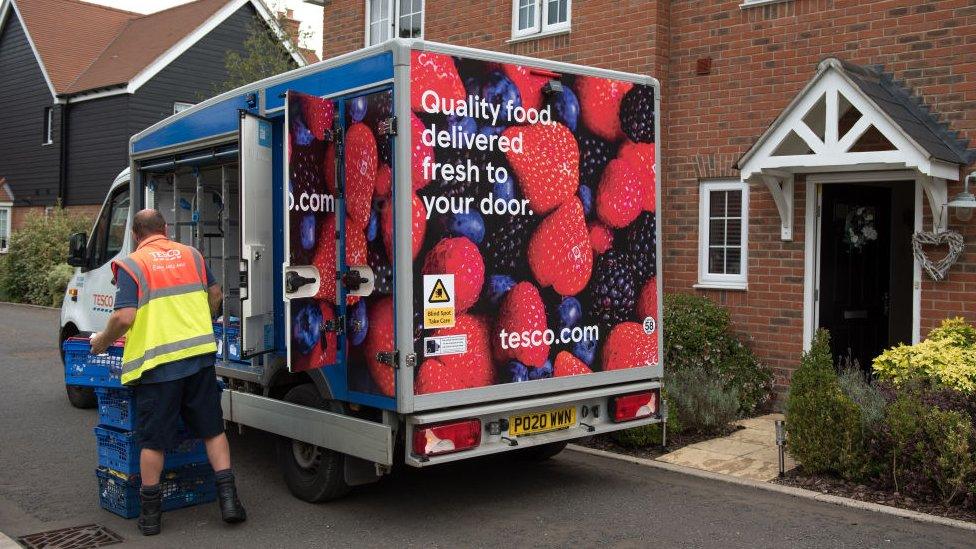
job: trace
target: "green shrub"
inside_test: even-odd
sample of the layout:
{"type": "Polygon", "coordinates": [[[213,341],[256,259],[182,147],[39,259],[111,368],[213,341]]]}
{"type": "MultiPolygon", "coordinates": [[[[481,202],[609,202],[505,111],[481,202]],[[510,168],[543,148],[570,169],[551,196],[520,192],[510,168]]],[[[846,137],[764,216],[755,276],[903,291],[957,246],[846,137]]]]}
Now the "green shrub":
{"type": "Polygon", "coordinates": [[[47,275],[55,266],[64,262],[68,251],[68,237],[72,233],[86,230],[90,225],[90,219],[71,214],[60,208],[56,208],[48,214],[32,213],[27,215],[24,226],[11,235],[6,268],[3,273],[2,284],[11,300],[49,306],[52,302],[47,275]]]}
{"type": "Polygon", "coordinates": [[[886,402],[885,398],[876,386],[872,384],[856,362],[852,364],[842,365],[838,378],[838,384],[843,393],[854,402],[860,410],[862,427],[862,431],[866,433],[874,428],[884,419],[886,402]]]}
{"type": "MultiPolygon", "coordinates": [[[[668,294],[664,300],[664,320],[665,332],[664,351],[665,369],[671,373],[691,369],[698,369],[719,382],[723,387],[736,393],[740,413],[748,415],[768,404],[771,394],[772,372],[759,362],[751,351],[735,336],[729,312],[704,297],[682,294],[668,294]]],[[[672,400],[675,405],[679,399],[677,395],[672,400]]]]}
{"type": "Polygon", "coordinates": [[[886,466],[895,490],[917,497],[933,496],[939,498],[945,505],[957,502],[971,495],[976,484],[976,436],[971,419],[964,413],[954,410],[943,410],[936,406],[926,405],[914,389],[900,392],[898,397],[888,408],[885,419],[885,440],[888,445],[886,466]]]}
{"type": "Polygon", "coordinates": [[[788,432],[788,448],[792,456],[810,473],[835,473],[847,479],[858,479],[864,474],[866,463],[861,413],[857,404],[842,391],[835,372],[829,344],[829,333],[821,329],[816,334],[810,350],[803,355],[800,366],[793,374],[786,404],[786,421],[788,432]]]}
{"type": "Polygon", "coordinates": [[[933,329],[926,340],[914,345],[899,345],[885,351],[873,361],[873,368],[879,379],[899,386],[911,381],[925,381],[970,395],[976,395],[976,330],[961,318],[944,320],[939,328],[933,329]]]}
{"type": "Polygon", "coordinates": [[[668,388],[669,402],[669,415],[674,415],[680,424],[683,431],[702,433],[717,433],[729,426],[739,415],[740,407],[738,392],[701,368],[693,367],[682,369],[673,369],[665,373],[664,384],[668,388]]]}
{"type": "Polygon", "coordinates": [[[74,268],[65,263],[58,263],[48,272],[45,280],[48,292],[49,300],[47,304],[56,307],[60,307],[62,303],[67,286],[74,273],[74,268]]]}

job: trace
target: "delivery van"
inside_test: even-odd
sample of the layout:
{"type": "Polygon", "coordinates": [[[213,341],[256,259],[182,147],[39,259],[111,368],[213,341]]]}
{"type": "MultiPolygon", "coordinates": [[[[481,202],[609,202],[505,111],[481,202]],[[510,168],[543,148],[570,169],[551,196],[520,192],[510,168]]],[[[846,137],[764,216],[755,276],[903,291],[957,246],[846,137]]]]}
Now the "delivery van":
{"type": "MultiPolygon", "coordinates": [[[[199,249],[225,292],[221,314],[214,324],[218,347],[217,375],[226,381],[223,402],[225,420],[278,435],[278,457],[288,487],[298,498],[318,502],[343,495],[353,486],[375,481],[400,462],[417,468],[507,451],[545,460],[574,439],[663,421],[661,293],[657,168],[660,100],[658,82],[650,77],[414,40],[394,40],[253,83],[202,102],[131,137],[130,164],[112,185],[90,235],[74,234],[68,247],[76,273],[68,287],[61,315],[61,340],[102,330],[113,309],[115,291],[109,262],[133,251],[130,226],[135,211],[155,207],[166,217],[168,237],[199,249]]],[[[92,396],[82,387],[68,387],[68,397],[78,407],[92,406],[92,396]]]]}

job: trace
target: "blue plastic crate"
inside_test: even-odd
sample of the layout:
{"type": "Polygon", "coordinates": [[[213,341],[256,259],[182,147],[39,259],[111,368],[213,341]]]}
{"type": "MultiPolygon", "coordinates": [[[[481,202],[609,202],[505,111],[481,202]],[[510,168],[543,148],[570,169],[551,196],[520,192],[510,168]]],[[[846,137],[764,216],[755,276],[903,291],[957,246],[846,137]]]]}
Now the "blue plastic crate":
{"type": "MultiPolygon", "coordinates": [[[[241,361],[241,345],[240,326],[235,324],[229,324],[226,333],[227,359],[231,361],[241,361]]],[[[224,358],[224,332],[222,322],[216,322],[213,325],[217,346],[217,358],[224,358]]]]}
{"type": "MultiPolygon", "coordinates": [[[[161,479],[162,501],[162,509],[166,511],[216,501],[216,490],[213,471],[208,464],[183,466],[179,468],[164,470],[161,479]]],[[[140,511],[139,491],[141,483],[139,475],[128,475],[99,466],[96,471],[99,487],[99,495],[100,503],[103,508],[124,518],[136,518],[140,511]]]]}
{"type": "Polygon", "coordinates": [[[136,430],[136,412],[135,395],[133,390],[125,387],[115,389],[111,388],[98,387],[94,389],[98,402],[99,425],[113,427],[125,431],[136,430]]]}
{"type": "MultiPolygon", "coordinates": [[[[97,441],[99,465],[128,475],[139,474],[140,449],[134,432],[119,431],[108,427],[96,427],[94,431],[97,441]]],[[[183,431],[180,436],[178,446],[165,452],[165,467],[172,468],[187,465],[207,462],[205,446],[202,440],[189,438],[189,433],[183,431]]]]}
{"type": "Polygon", "coordinates": [[[98,387],[121,387],[121,380],[123,347],[119,345],[112,345],[104,355],[90,355],[90,340],[83,338],[68,338],[62,346],[65,353],[65,384],[98,387]]]}

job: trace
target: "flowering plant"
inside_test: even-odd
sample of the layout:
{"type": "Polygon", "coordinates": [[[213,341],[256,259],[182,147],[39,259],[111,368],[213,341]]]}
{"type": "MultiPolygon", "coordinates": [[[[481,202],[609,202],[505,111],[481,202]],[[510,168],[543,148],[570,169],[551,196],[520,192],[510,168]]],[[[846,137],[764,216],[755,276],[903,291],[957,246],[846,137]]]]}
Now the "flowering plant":
{"type": "Polygon", "coordinates": [[[850,250],[860,250],[870,242],[877,240],[878,234],[874,224],[875,216],[875,211],[873,207],[859,206],[850,210],[845,218],[844,237],[844,241],[850,250]]]}

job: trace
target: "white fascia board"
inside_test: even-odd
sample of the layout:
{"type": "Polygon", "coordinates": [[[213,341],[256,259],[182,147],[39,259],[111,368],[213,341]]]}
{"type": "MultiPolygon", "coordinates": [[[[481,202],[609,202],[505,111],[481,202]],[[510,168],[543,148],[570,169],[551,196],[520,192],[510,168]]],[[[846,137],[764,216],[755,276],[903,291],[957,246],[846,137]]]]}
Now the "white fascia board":
{"type": "Polygon", "coordinates": [[[48,72],[30,34],[30,32],[16,4],[15,0],[5,0],[0,8],[0,29],[2,29],[11,9],[17,17],[26,38],[29,44],[51,94],[54,103],[58,103],[59,101],[53,84],[49,77],[48,72]]]}
{"type": "MultiPolygon", "coordinates": [[[[267,7],[261,0],[234,0],[219,10],[191,33],[186,36],[141,71],[129,81],[126,92],[132,94],[167,66],[174,61],[228,18],[246,4],[251,4],[266,22],[272,26],[272,30],[281,38],[285,33],[279,28],[267,7]]],[[[294,58],[302,66],[307,64],[298,52],[296,48],[292,48],[290,40],[285,36],[283,40],[294,58]]]]}
{"type": "Polygon", "coordinates": [[[126,94],[130,93],[125,85],[101,91],[87,92],[83,92],[77,95],[70,96],[62,100],[62,102],[69,103],[75,103],[98,99],[118,95],[126,94]]]}

